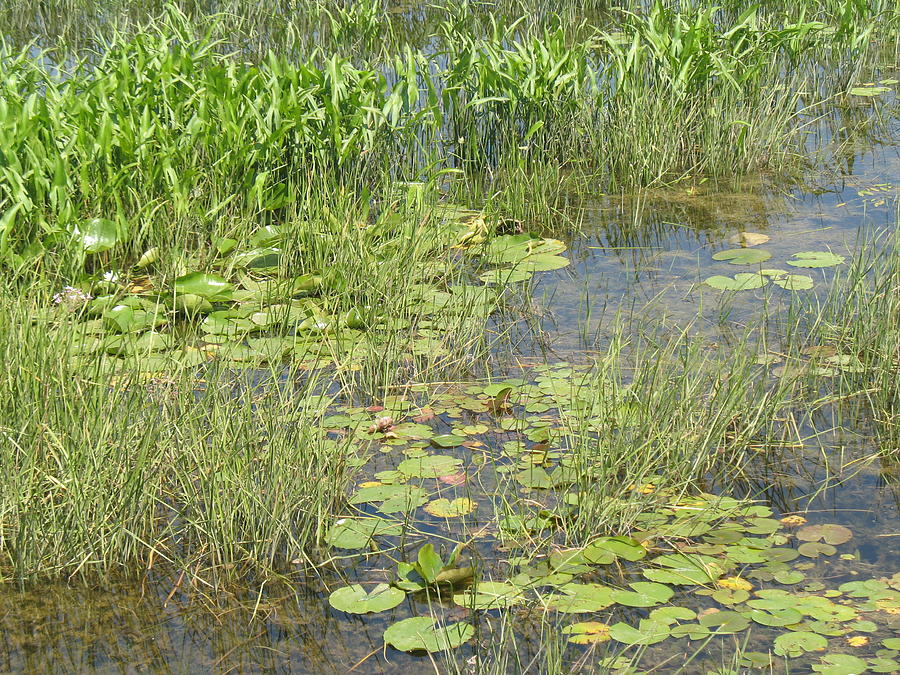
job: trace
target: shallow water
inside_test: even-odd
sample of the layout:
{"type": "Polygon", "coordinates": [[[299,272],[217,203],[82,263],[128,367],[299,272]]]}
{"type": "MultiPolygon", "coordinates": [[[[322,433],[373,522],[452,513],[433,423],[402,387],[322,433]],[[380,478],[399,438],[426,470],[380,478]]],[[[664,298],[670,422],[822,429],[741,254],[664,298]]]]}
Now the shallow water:
{"type": "MultiPolygon", "coordinates": [[[[530,290],[532,317],[510,335],[515,358],[498,357],[505,375],[519,376],[518,363],[581,362],[603,344],[617,313],[678,331],[690,327],[695,338],[727,349],[744,324],[765,309],[775,313],[791,303],[791,293],[772,286],[727,297],[701,283],[708,275],[740,273],[744,268],[710,260],[711,253],[731,247],[727,239],[745,230],[771,236],[764,248],[774,254],[765,266],[780,267],[797,251],[826,250],[851,258],[864,235],[895,226],[900,170],[900,121],[893,117],[876,139],[853,146],[835,144],[822,162],[826,168],[808,177],[803,187],[784,188],[771,179],[758,177],[726,190],[705,185],[678,187],[641,196],[593,196],[572,217],[581,223],[581,233],[568,240],[570,267],[541,275],[530,290]]],[[[476,625],[475,645],[462,646],[452,657],[464,672],[480,672],[491,635],[487,628],[500,622],[497,612],[472,613],[445,599],[408,596],[396,609],[374,616],[356,617],[328,607],[327,593],[350,580],[391,580],[394,563],[389,553],[336,563],[341,574],[323,567],[322,576],[232,590],[210,589],[201,578],[155,571],[142,580],[89,587],[80,584],[42,584],[24,591],[7,588],[0,592],[0,669],[9,672],[199,672],[358,673],[426,673],[449,670],[443,658],[407,654],[383,647],[382,630],[398,619],[431,613],[451,621],[467,619],[476,625]]],[[[900,555],[900,484],[897,466],[874,458],[872,421],[846,410],[825,408],[800,423],[804,445],[759,454],[744,483],[721,485],[710,475],[708,490],[755,498],[772,509],[774,517],[803,512],[811,523],[838,523],[851,529],[855,538],[840,551],[853,559],[823,556],[806,561],[805,580],[833,587],[846,581],[894,575],[900,555]]],[[[454,534],[476,535],[475,546],[485,576],[504,577],[506,555],[494,531],[480,532],[494,520],[477,512],[454,534]]],[[[516,609],[517,647],[524,664],[540,651],[541,612],[516,609]]],[[[499,476],[473,460],[478,454],[460,449],[452,451],[480,481],[458,488],[444,486],[447,496],[493,493],[499,476]]],[[[740,635],[713,641],[696,660],[716,664],[744,638],[740,635]]],[[[684,645],[664,642],[649,649],[647,663],[659,663],[692,650],[684,645]]],[[[485,457],[497,456],[508,435],[487,431],[478,435],[485,457]]],[[[459,419],[473,425],[485,416],[444,413],[430,423],[443,434],[459,419]]],[[[385,452],[366,466],[366,476],[396,466],[396,456],[385,452]]],[[[415,525],[423,533],[441,537],[441,519],[426,516],[415,525]]],[[[672,603],[700,608],[711,604],[688,591],[675,596],[672,603]]],[[[826,289],[834,270],[810,270],[819,293],[826,289]]],[[[765,651],[771,634],[758,628],[749,645],[765,651]]],[[[635,621],[641,611],[619,607],[613,620],[635,621]]],[[[633,566],[614,581],[637,580],[633,566]]],[[[589,660],[584,672],[594,672],[599,654],[589,660]]]]}

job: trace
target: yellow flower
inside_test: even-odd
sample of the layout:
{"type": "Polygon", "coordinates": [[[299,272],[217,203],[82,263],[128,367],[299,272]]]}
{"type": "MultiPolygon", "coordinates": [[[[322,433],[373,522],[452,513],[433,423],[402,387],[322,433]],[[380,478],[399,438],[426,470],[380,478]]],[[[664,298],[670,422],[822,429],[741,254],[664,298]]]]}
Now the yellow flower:
{"type": "Polygon", "coordinates": [[[865,636],[854,636],[847,638],[847,642],[850,646],[857,647],[861,647],[866,646],[869,642],[869,638],[865,636]]]}

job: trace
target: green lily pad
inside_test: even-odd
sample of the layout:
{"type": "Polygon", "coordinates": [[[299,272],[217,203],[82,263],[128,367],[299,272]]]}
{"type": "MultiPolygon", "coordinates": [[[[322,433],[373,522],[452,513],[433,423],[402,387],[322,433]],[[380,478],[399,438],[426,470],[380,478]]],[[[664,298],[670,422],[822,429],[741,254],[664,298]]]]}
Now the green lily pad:
{"type": "Polygon", "coordinates": [[[336,590],[329,595],[329,604],[334,608],[340,611],[356,614],[375,613],[394,608],[402,602],[406,594],[401,590],[383,583],[378,585],[368,593],[360,584],[343,587],[336,590]]]}
{"type": "Polygon", "coordinates": [[[867,664],[863,659],[849,654],[828,654],[823,656],[820,663],[811,665],[812,670],[827,675],[858,675],[867,671],[867,664]]]}
{"type": "Polygon", "coordinates": [[[432,478],[454,474],[459,471],[462,465],[462,461],[454,457],[439,455],[426,455],[426,456],[411,458],[405,460],[398,465],[397,470],[404,475],[409,477],[432,478]]]}
{"type": "Polygon", "coordinates": [[[349,500],[351,504],[381,502],[378,508],[384,513],[409,512],[429,501],[427,491],[419,487],[403,484],[391,484],[370,486],[359,489],[349,500]]]}
{"type": "Polygon", "coordinates": [[[720,261],[726,261],[732,264],[748,265],[761,263],[771,258],[771,253],[762,249],[748,248],[743,248],[739,249],[731,249],[718,252],[712,256],[713,260],[720,261]]]}
{"type": "Polygon", "coordinates": [[[387,520],[380,518],[373,518],[351,519],[340,519],[329,531],[326,537],[326,542],[333,547],[345,549],[358,549],[366,547],[375,536],[384,535],[395,536],[402,533],[402,523],[387,520]]]}
{"type": "Polygon", "coordinates": [[[600,611],[614,604],[614,589],[598,584],[568,583],[560,587],[561,593],[556,593],[545,598],[546,606],[562,613],[591,613],[600,611]]]}
{"type": "Polygon", "coordinates": [[[193,272],[177,278],[174,283],[176,294],[189,294],[199,296],[206,299],[216,299],[219,297],[227,297],[227,294],[234,288],[223,277],[212,274],[206,274],[198,272],[193,272]]]}
{"type": "Polygon", "coordinates": [[[811,277],[803,275],[796,275],[791,274],[773,279],[774,284],[786,290],[794,291],[801,290],[807,290],[813,288],[814,282],[811,277]]]}
{"type": "Polygon", "coordinates": [[[609,634],[612,639],[627,645],[652,645],[667,639],[670,635],[670,627],[665,624],[642,618],[637,628],[622,622],[617,623],[610,627],[609,634]]]}
{"type": "Polygon", "coordinates": [[[520,604],[524,601],[521,589],[512,584],[504,582],[482,581],[465,592],[453,595],[453,602],[460,606],[477,610],[498,609],[520,604]]]}
{"type": "Polygon", "coordinates": [[[707,628],[712,632],[720,634],[731,634],[743,631],[750,626],[750,619],[737,612],[729,610],[725,610],[704,615],[699,620],[699,624],[707,628]]]}
{"type": "Polygon", "coordinates": [[[430,652],[435,652],[458,647],[474,637],[474,627],[467,623],[460,622],[441,627],[436,626],[435,621],[429,617],[412,617],[398,622],[392,625],[385,630],[383,637],[385,643],[401,651],[415,651],[422,650],[430,652]]]}
{"type": "Polygon", "coordinates": [[[454,517],[459,517],[471,513],[475,510],[477,505],[472,499],[466,498],[459,498],[452,500],[441,498],[432,501],[425,505],[424,510],[434,516],[447,518],[454,517]]]}
{"type": "Polygon", "coordinates": [[[823,541],[828,544],[836,546],[847,542],[854,536],[851,530],[843,526],[835,524],[809,525],[798,530],[796,535],[798,540],[810,542],[823,541]]]}
{"type": "Polygon", "coordinates": [[[827,647],[828,643],[826,638],[815,633],[804,631],[794,631],[778,635],[774,642],[774,653],[780,656],[797,657],[807,652],[822,650],[827,647]]]}
{"type": "Polygon", "coordinates": [[[876,97],[891,91],[890,87],[880,86],[862,86],[858,87],[854,87],[849,90],[849,93],[854,96],[871,97],[876,97]]]}
{"type": "Polygon", "coordinates": [[[610,626],[601,622],[593,621],[586,621],[573,624],[562,629],[562,634],[569,636],[567,641],[577,644],[598,644],[610,640],[610,626]]]}
{"type": "Polygon", "coordinates": [[[814,268],[818,268],[835,266],[844,262],[845,257],[826,251],[807,251],[793,254],[792,259],[786,262],[787,264],[795,267],[814,268]]]}
{"type": "Polygon", "coordinates": [[[674,591],[667,586],[659,583],[651,582],[634,582],[629,585],[634,591],[615,590],[612,595],[614,602],[623,605],[633,607],[650,607],[667,602],[673,597],[674,591]]]}
{"type": "Polygon", "coordinates": [[[450,448],[459,446],[466,441],[465,437],[453,434],[447,434],[432,437],[430,440],[431,444],[438,448],[450,448]]]}
{"type": "Polygon", "coordinates": [[[85,253],[95,254],[110,250],[119,243],[118,228],[115,222],[107,219],[95,218],[76,227],[74,234],[75,239],[85,253]]]}
{"type": "Polygon", "coordinates": [[[762,275],[755,273],[739,273],[732,277],[717,275],[712,276],[704,280],[705,284],[717,290],[725,290],[734,291],[758,289],[766,285],[767,279],[762,275]]]}
{"type": "Polygon", "coordinates": [[[829,544],[813,542],[807,542],[800,545],[797,549],[800,554],[806,557],[817,558],[821,555],[831,556],[836,553],[835,547],[829,544]]]}
{"type": "Polygon", "coordinates": [[[517,268],[501,268],[490,270],[479,275],[479,279],[487,284],[509,284],[523,282],[531,279],[533,275],[532,271],[519,267],[517,268]]]}

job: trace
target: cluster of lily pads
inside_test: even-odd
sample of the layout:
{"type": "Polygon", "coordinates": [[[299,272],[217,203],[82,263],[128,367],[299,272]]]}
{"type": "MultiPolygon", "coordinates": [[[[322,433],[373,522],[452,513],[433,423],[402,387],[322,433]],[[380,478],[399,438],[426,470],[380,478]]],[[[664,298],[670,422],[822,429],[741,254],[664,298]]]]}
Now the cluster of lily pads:
{"type": "MultiPolygon", "coordinates": [[[[767,268],[751,273],[738,273],[731,277],[722,275],[711,276],[703,280],[705,284],[718,290],[734,291],[759,289],[767,285],[769,281],[786,290],[792,291],[809,290],[815,285],[812,277],[775,268],[767,268]]],[[[742,244],[741,248],[724,250],[714,254],[711,259],[737,265],[758,265],[770,259],[773,255],[768,251],[754,247],[769,240],[768,235],[745,232],[736,236],[736,243],[742,244]]],[[[828,251],[806,251],[793,254],[786,264],[796,268],[822,268],[835,266],[843,263],[846,258],[828,251]]]]}
{"type": "MultiPolygon", "coordinates": [[[[892,636],[900,626],[900,572],[889,578],[854,580],[853,532],[839,523],[810,524],[798,514],[776,519],[770,507],[710,494],[676,498],[648,482],[630,488],[652,502],[627,535],[596,536],[581,546],[557,546],[537,554],[526,547],[498,568],[477,555],[462,563],[467,549],[491,538],[514,545],[537,534],[551,535],[579,506],[575,471],[560,436],[566,417],[586,404],[577,393],[588,366],[561,364],[537,366],[532,382],[517,377],[486,385],[462,385],[442,394],[432,394],[425,408],[404,399],[387,399],[382,406],[345,408],[324,418],[324,426],[342,434],[350,433],[376,457],[404,454],[392,468],[383,468],[361,483],[349,500],[358,512],[335,521],[326,542],[343,553],[361,549],[360,557],[396,548],[442,528],[442,539],[462,539],[444,559],[428,540],[395,566],[387,578],[361,579],[332,591],[328,600],[336,611],[368,615],[398,608],[410,594],[452,604],[468,612],[545,612],[562,624],[561,631],[575,645],[616,644],[622,649],[679,640],[700,644],[706,639],[753,630],[751,640],[762,649],[743,654],[743,667],[769,667],[774,656],[811,659],[813,670],[834,675],[867,672],[893,672],[899,667],[900,643],[892,636]],[[486,472],[515,483],[535,500],[541,492],[557,507],[501,514],[491,504],[491,493],[479,493],[477,476],[486,472]],[[851,580],[829,587],[824,579],[844,575],[851,580]]],[[[430,615],[403,618],[385,628],[384,643],[402,651],[437,651],[460,647],[477,633],[471,620],[445,623],[430,615]]],[[[628,425],[634,416],[623,398],[616,419],[595,420],[589,424],[628,425]]]]}
{"type": "MultiPolygon", "coordinates": [[[[409,348],[413,354],[439,355],[444,348],[442,342],[454,316],[486,316],[496,308],[504,284],[527,280],[533,273],[567,266],[564,242],[527,233],[497,235],[478,212],[449,206],[441,207],[435,220],[435,251],[460,251],[460,256],[434,255],[421,270],[409,270],[415,277],[402,307],[345,306],[346,281],[333,269],[318,270],[296,276],[283,276],[281,262],[290,228],[269,226],[259,229],[242,247],[235,239],[219,238],[212,243],[218,256],[205,271],[188,272],[167,283],[151,273],[161,253],[156,247],[147,251],[125,272],[108,272],[89,276],[53,296],[55,305],[34,319],[48,322],[73,345],[73,354],[86,360],[97,356],[126,358],[142,370],[151,371],[201,363],[211,356],[252,365],[293,360],[319,367],[347,357],[354,362],[364,359],[392,334],[413,330],[409,348]],[[472,276],[487,267],[473,283],[449,283],[450,271],[461,255],[472,276]]],[[[99,218],[81,225],[72,236],[87,258],[110,254],[127,238],[120,224],[99,218]]]]}

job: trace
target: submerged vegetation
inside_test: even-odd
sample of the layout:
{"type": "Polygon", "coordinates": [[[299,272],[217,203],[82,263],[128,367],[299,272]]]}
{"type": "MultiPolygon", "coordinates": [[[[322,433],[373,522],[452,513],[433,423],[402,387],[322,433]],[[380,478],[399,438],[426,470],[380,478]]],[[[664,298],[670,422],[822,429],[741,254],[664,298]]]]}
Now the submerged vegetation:
{"type": "Polygon", "coordinates": [[[164,603],[194,594],[213,605],[236,589],[254,589],[250,623],[278,614],[268,588],[302,587],[309,606],[357,632],[377,626],[375,648],[331,667],[365,671],[389,646],[400,664],[446,672],[738,672],[802,667],[825,673],[895,672],[900,658],[895,532],[869,533],[811,505],[861,475],[890,492],[900,459],[900,250],[895,187],[886,181],[856,190],[863,211],[886,214],[881,226],[801,246],[777,229],[755,233],[738,206],[725,234],[685,216],[705,190],[710,214],[719,195],[822,194],[823,169],[853,178],[854,143],[896,143],[899,14],[896,4],[850,0],[734,7],[734,3],[566,1],[553,12],[532,0],[397,2],[193,2],[50,0],[0,8],[0,420],[0,577],[15,594],[56,582],[149,585],[164,603]],[[641,261],[602,269],[605,277],[695,265],[648,300],[626,283],[621,298],[594,299],[590,250],[641,261]],[[658,220],[701,244],[674,245],[636,216],[615,234],[595,232],[648,198],[672,205],[658,220]],[[558,357],[550,340],[552,312],[583,277],[584,311],[570,321],[579,345],[558,357]],[[687,312],[668,315],[672,288],[687,312]]]}

